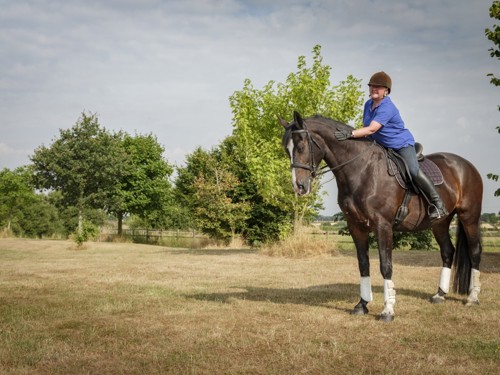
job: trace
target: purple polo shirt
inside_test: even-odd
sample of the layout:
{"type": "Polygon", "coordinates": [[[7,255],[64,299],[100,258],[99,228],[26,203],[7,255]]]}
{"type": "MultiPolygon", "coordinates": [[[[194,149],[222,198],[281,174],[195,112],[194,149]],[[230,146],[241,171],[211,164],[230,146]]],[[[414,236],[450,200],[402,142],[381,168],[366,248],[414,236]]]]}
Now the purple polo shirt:
{"type": "Polygon", "coordinates": [[[397,150],[410,145],[414,145],[415,141],[413,136],[410,131],[406,128],[398,110],[388,95],[386,96],[378,106],[373,111],[372,108],[373,100],[369,99],[364,105],[363,122],[364,127],[368,127],[373,119],[382,125],[382,126],[377,132],[371,135],[371,138],[385,147],[397,150]]]}

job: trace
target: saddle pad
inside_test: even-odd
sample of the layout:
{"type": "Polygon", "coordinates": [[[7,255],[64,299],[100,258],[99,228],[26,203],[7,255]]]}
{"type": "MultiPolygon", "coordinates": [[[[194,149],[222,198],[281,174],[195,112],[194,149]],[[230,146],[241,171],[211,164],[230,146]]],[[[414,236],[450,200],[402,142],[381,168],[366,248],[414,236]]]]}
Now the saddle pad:
{"type": "MultiPolygon", "coordinates": [[[[428,158],[424,158],[422,161],[419,161],[419,166],[422,171],[426,174],[435,185],[439,185],[444,182],[442,173],[436,164],[428,158]]],[[[395,176],[399,184],[402,188],[407,189],[408,187],[402,177],[398,168],[397,167],[395,162],[389,159],[391,172],[390,174],[395,176]]]]}

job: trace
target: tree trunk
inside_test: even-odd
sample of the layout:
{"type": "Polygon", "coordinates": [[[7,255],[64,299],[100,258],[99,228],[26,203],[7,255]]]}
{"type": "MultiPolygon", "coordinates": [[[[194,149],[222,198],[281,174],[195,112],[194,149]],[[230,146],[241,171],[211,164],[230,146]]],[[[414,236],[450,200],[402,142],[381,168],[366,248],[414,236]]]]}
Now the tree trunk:
{"type": "Polygon", "coordinates": [[[117,233],[118,237],[122,237],[123,229],[123,213],[119,212],[117,215],[118,223],[118,228],[117,233]]]}
{"type": "Polygon", "coordinates": [[[78,234],[81,235],[82,235],[83,231],[83,215],[81,207],[78,212],[78,234]]]}

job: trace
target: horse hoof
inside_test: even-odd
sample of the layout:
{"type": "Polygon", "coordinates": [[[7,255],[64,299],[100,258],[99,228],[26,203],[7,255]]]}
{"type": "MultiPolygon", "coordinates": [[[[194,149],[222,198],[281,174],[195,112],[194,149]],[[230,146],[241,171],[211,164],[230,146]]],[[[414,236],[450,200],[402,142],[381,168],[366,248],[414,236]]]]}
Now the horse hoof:
{"type": "Polygon", "coordinates": [[[477,300],[470,300],[468,299],[465,305],[468,306],[475,306],[480,304],[479,301],[480,300],[475,299],[477,300]]]}
{"type": "Polygon", "coordinates": [[[445,297],[438,294],[437,294],[432,297],[431,296],[430,302],[434,304],[441,304],[445,302],[445,297]]]}
{"type": "Polygon", "coordinates": [[[388,323],[394,321],[394,314],[381,314],[379,318],[380,321],[388,323]]]}
{"type": "Polygon", "coordinates": [[[364,315],[368,314],[368,310],[367,308],[363,306],[364,307],[355,307],[351,313],[351,315],[364,315]]]}

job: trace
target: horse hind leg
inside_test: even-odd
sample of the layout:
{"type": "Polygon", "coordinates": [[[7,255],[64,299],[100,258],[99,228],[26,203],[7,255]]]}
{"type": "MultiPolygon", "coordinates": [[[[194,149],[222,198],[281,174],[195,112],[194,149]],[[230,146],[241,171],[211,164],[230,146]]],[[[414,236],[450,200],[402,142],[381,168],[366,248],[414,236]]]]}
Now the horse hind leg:
{"type": "Polygon", "coordinates": [[[433,227],[433,234],[440,248],[442,263],[437,293],[431,298],[431,302],[435,304],[444,303],[446,294],[450,291],[451,269],[455,250],[449,234],[449,225],[452,220],[448,220],[445,222],[437,225],[433,227]]]}
{"type": "Polygon", "coordinates": [[[384,279],[384,309],[380,316],[380,320],[386,322],[390,322],[394,320],[394,306],[396,302],[396,293],[394,284],[392,280],[388,279],[384,279]]]}
{"type": "Polygon", "coordinates": [[[470,259],[470,272],[468,294],[466,305],[470,306],[479,304],[479,296],[481,288],[479,267],[480,265],[482,250],[480,227],[479,220],[477,224],[469,225],[463,225],[463,231],[466,233],[468,254],[470,259]]]}
{"type": "Polygon", "coordinates": [[[471,285],[469,289],[469,294],[466,303],[467,306],[478,305],[479,303],[479,295],[481,287],[480,278],[480,271],[476,269],[472,268],[474,269],[471,269],[471,285]]]}
{"type": "Polygon", "coordinates": [[[459,224],[457,230],[457,253],[454,262],[455,270],[454,288],[461,294],[468,294],[466,305],[469,306],[479,304],[479,296],[481,288],[479,267],[481,259],[482,250],[479,220],[479,216],[473,220],[468,216],[459,214],[459,224]]]}

